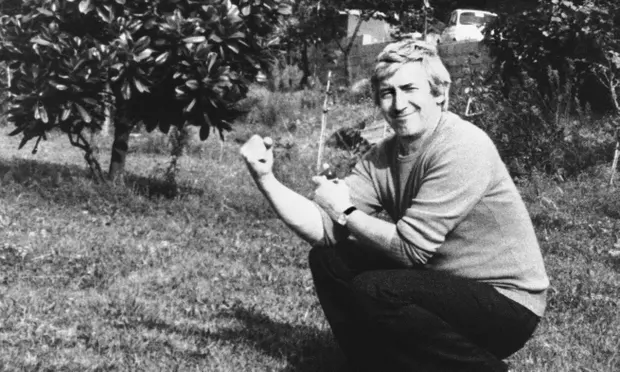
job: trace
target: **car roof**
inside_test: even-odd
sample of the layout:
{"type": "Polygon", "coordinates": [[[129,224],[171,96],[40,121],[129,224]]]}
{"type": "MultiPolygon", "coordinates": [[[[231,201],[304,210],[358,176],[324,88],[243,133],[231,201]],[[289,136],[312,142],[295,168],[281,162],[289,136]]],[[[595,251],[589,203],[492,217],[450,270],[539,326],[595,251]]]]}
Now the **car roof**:
{"type": "Polygon", "coordinates": [[[454,10],[453,13],[456,12],[460,14],[460,13],[467,12],[478,12],[492,15],[497,16],[497,14],[492,12],[483,10],[475,9],[463,9],[459,8],[454,10]]]}

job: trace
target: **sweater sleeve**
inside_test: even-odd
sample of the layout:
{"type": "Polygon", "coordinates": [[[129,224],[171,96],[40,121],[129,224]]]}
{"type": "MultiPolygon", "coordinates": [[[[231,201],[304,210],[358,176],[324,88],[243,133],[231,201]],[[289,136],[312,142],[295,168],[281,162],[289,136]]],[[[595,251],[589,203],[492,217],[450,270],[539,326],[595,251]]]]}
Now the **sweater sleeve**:
{"type": "Polygon", "coordinates": [[[476,131],[470,136],[454,136],[434,144],[420,182],[420,187],[401,219],[397,222],[394,236],[391,240],[391,250],[407,264],[425,264],[432,255],[439,250],[448,235],[468,214],[481,199],[489,188],[493,179],[494,165],[499,157],[492,141],[481,131],[476,131]]]}
{"type": "MultiPolygon", "coordinates": [[[[380,153],[375,146],[357,163],[351,173],[346,177],[345,181],[348,185],[352,204],[360,210],[371,215],[378,213],[383,209],[379,195],[372,180],[371,173],[371,169],[377,166],[379,162],[385,162],[385,159],[377,155],[380,153]]],[[[318,245],[331,246],[337,242],[345,239],[349,237],[348,230],[340,226],[332,221],[328,214],[319,207],[322,216],[324,231],[324,241],[314,242],[314,246],[318,245]]]]}

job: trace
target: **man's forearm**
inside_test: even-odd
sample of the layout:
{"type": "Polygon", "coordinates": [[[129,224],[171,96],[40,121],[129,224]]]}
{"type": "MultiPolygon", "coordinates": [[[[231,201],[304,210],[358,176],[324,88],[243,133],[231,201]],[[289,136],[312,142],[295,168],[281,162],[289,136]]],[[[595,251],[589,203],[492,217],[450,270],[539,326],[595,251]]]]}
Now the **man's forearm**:
{"type": "Polygon", "coordinates": [[[347,223],[347,227],[351,235],[363,246],[377,252],[404,266],[410,266],[418,264],[425,264],[432,255],[429,253],[409,244],[401,244],[399,248],[394,247],[392,243],[397,233],[397,229],[395,224],[367,214],[357,210],[350,214],[347,223]]]}
{"type": "Polygon", "coordinates": [[[389,248],[391,240],[395,233],[395,225],[392,223],[375,217],[362,212],[362,211],[357,210],[350,214],[346,225],[351,235],[359,242],[363,245],[375,250],[385,251],[389,248]]]}
{"type": "Polygon", "coordinates": [[[314,243],[323,239],[324,233],[322,219],[320,212],[317,205],[307,198],[297,193],[284,185],[271,174],[256,181],[258,187],[268,200],[279,217],[296,233],[303,239],[310,243],[314,243]]]}

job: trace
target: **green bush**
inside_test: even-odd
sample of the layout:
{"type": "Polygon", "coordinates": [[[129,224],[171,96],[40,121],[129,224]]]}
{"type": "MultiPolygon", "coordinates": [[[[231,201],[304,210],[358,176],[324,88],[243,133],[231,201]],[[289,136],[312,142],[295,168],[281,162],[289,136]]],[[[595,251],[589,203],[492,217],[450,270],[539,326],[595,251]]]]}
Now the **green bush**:
{"type": "Polygon", "coordinates": [[[587,168],[610,160],[613,155],[614,137],[614,127],[610,118],[605,117],[597,119],[586,109],[581,109],[581,105],[574,97],[574,87],[570,82],[561,83],[557,71],[549,69],[547,73],[547,85],[553,88],[544,98],[538,89],[537,81],[523,74],[523,85],[515,86],[506,94],[502,92],[500,81],[492,76],[472,75],[455,83],[451,96],[451,109],[486,131],[495,142],[502,157],[514,176],[529,175],[533,169],[562,177],[575,175],[587,168]],[[471,116],[465,115],[469,96],[473,99],[470,105],[471,116]]]}
{"type": "Polygon", "coordinates": [[[597,0],[569,0],[557,1],[539,0],[537,6],[523,12],[498,19],[498,22],[487,29],[488,37],[485,41],[489,46],[497,67],[501,72],[505,88],[509,89],[517,81],[522,82],[521,74],[525,73],[537,82],[535,88],[545,98],[552,96],[555,88],[547,78],[547,68],[553,68],[563,82],[574,80],[582,94],[582,100],[590,102],[597,110],[620,109],[617,104],[618,88],[617,79],[620,63],[620,5],[617,1],[597,0]]]}

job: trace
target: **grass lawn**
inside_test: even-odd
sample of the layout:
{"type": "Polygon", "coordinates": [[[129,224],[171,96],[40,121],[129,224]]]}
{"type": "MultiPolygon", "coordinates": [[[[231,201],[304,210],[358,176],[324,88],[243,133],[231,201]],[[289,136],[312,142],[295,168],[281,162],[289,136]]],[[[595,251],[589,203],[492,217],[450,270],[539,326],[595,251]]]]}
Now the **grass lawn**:
{"type": "MultiPolygon", "coordinates": [[[[255,188],[238,154],[239,143],[252,132],[271,133],[277,140],[277,173],[284,182],[307,195],[312,189],[310,178],[314,171],[318,129],[286,122],[271,129],[254,124],[230,135],[222,148],[215,137],[202,144],[194,144],[189,156],[182,157],[178,179],[183,191],[174,199],[143,195],[143,186],[155,185],[169,158],[153,150],[158,138],[152,134],[133,140],[127,162],[128,186],[105,186],[92,184],[80,152],[68,146],[66,138],[55,135],[41,144],[38,154],[32,155],[27,147],[17,151],[19,139],[6,137],[10,129],[0,127],[0,371],[342,371],[344,359],[335,345],[315,296],[307,261],[308,246],[284,227],[255,188]]],[[[540,175],[518,183],[537,229],[552,284],[547,313],[535,336],[525,348],[509,359],[512,371],[620,371],[620,190],[607,187],[609,165],[560,184],[540,175]]],[[[330,113],[330,121],[340,126],[352,123],[344,110],[330,113]]],[[[106,168],[110,140],[101,139],[99,158],[106,168]]],[[[320,123],[320,117],[303,117],[302,123],[320,123]]],[[[357,116],[372,110],[356,108],[357,116]]],[[[330,149],[329,158],[340,155],[330,149]]]]}

